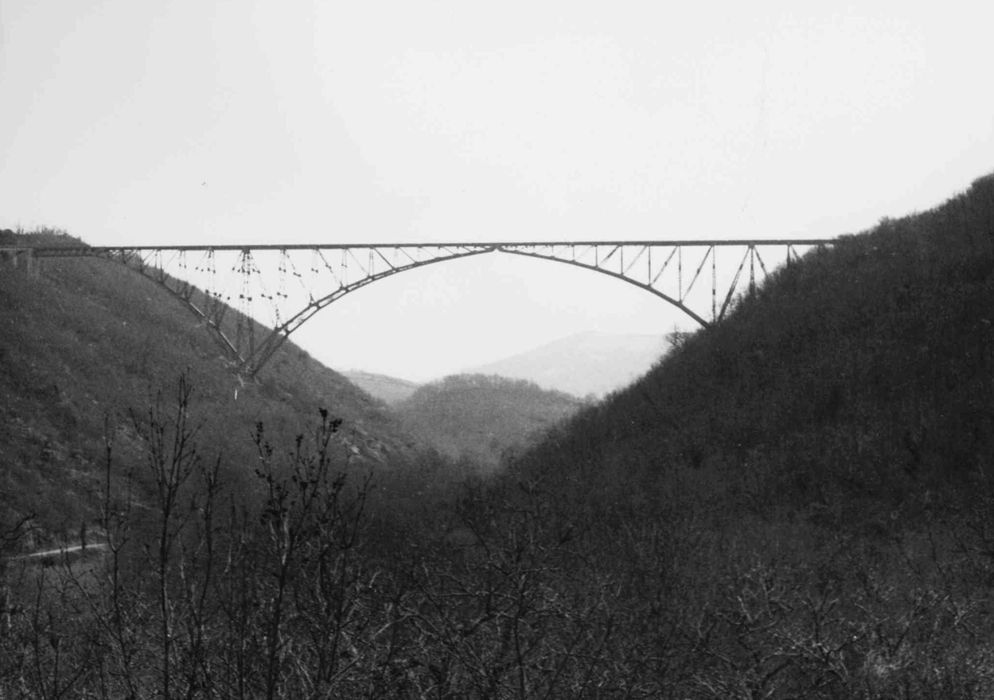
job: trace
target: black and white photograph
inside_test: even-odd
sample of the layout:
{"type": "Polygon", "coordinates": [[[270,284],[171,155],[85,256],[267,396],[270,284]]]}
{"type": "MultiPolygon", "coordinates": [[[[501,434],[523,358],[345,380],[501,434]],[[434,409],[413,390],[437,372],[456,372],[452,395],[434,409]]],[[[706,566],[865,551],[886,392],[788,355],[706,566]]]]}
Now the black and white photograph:
{"type": "Polygon", "coordinates": [[[562,0],[0,0],[0,699],[158,699],[994,699],[994,89],[994,7],[981,2],[562,0]]]}

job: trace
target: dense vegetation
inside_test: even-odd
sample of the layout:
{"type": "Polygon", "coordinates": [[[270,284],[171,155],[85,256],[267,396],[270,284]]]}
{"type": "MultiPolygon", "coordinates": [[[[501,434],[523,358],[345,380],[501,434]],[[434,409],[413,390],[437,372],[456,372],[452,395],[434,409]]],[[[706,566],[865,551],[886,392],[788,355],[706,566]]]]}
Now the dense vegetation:
{"type": "MultiPolygon", "coordinates": [[[[382,406],[290,343],[277,353],[259,381],[242,381],[196,318],[154,283],[117,263],[101,259],[50,258],[40,261],[37,276],[5,264],[0,269],[0,512],[14,519],[32,513],[34,539],[55,541],[97,518],[106,440],[112,440],[123,464],[139,463],[142,449],[134,430],[132,413],[142,414],[158,393],[170,390],[182,373],[197,389],[201,444],[223,455],[229,482],[245,481],[256,458],[249,437],[260,420],[272,434],[292,438],[314,413],[316,406],[326,406],[349,424],[336,438],[356,462],[371,468],[410,467],[419,460],[412,443],[382,406]]],[[[0,245],[79,245],[79,241],[56,231],[0,238],[0,245]]]]}
{"type": "MultiPolygon", "coordinates": [[[[968,698],[994,695],[994,476],[994,179],[991,175],[936,210],[890,222],[794,263],[739,303],[723,324],[683,340],[643,381],[582,412],[508,467],[504,476],[426,509],[369,510],[374,497],[366,481],[337,457],[347,425],[321,412],[288,443],[259,430],[250,441],[256,498],[235,504],[225,499],[212,446],[191,433],[198,395],[183,382],[134,422],[135,452],[150,488],[141,507],[112,492],[101,506],[108,549],[45,569],[8,559],[9,613],[0,626],[1,694],[52,697],[371,697],[968,698]]],[[[16,549],[24,526],[9,520],[0,532],[0,548],[16,549]]]]}
{"type": "Polygon", "coordinates": [[[655,649],[653,677],[661,694],[749,697],[988,697],[994,693],[992,567],[994,474],[994,175],[933,211],[882,223],[871,232],[846,238],[781,270],[760,290],[742,300],[726,323],[687,339],[640,383],[577,416],[569,426],[514,466],[515,477],[550,503],[543,520],[577,525],[579,512],[598,524],[581,545],[606,554],[590,558],[590,575],[609,577],[625,587],[621,609],[641,609],[638,625],[627,629],[655,649]]]}
{"type": "Polygon", "coordinates": [[[583,403],[566,393],[543,390],[533,383],[490,375],[456,375],[421,386],[412,395],[394,406],[403,424],[411,433],[418,436],[453,460],[465,460],[489,471],[497,467],[505,453],[537,438],[554,425],[577,411],[583,403]]]}

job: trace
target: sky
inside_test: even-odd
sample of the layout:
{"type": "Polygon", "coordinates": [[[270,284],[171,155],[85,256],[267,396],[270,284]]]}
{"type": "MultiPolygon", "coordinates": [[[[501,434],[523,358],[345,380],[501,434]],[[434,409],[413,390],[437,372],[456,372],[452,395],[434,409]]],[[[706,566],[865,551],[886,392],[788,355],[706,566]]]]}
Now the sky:
{"type": "MultiPolygon", "coordinates": [[[[865,230],[881,219],[931,208],[994,169],[994,91],[989,90],[994,6],[977,2],[642,2],[415,0],[330,1],[0,0],[0,228],[60,227],[94,245],[701,238],[826,237],[865,230]]],[[[421,380],[480,364],[577,332],[661,333],[694,325],[664,301],[606,277],[551,263],[490,255],[409,272],[366,287],[326,308],[293,336],[312,355],[338,369],[355,368],[421,380]]]]}

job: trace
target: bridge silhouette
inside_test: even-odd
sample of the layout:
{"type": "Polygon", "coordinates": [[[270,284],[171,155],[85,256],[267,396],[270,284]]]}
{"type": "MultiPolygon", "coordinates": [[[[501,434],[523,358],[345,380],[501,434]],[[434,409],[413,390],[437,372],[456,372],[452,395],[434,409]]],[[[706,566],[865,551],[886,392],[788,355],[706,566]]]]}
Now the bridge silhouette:
{"type": "Polygon", "coordinates": [[[290,335],[321,310],[341,298],[381,279],[429,265],[495,253],[500,253],[557,262],[607,275],[635,286],[668,302],[705,328],[721,321],[734,303],[736,295],[753,289],[776,267],[797,260],[802,252],[834,244],[834,239],[755,239],[747,240],[673,240],[633,241],[400,243],[142,246],[63,246],[8,248],[0,251],[11,260],[26,259],[29,268],[46,258],[93,257],[113,260],[149,278],[180,300],[199,320],[242,374],[254,377],[290,335]]]}

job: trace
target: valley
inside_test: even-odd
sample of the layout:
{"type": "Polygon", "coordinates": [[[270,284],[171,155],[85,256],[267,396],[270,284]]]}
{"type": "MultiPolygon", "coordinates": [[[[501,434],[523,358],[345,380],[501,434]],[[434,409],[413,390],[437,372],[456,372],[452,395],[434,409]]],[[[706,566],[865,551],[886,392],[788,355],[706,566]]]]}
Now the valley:
{"type": "MultiPolygon", "coordinates": [[[[575,368],[551,378],[520,357],[500,366],[530,376],[496,378],[487,367],[422,385],[368,375],[342,376],[287,342],[255,380],[240,378],[190,314],[142,276],[104,260],[49,260],[34,277],[21,268],[0,267],[0,696],[183,697],[602,697],[687,698],[989,697],[994,693],[992,567],[994,482],[994,174],[931,210],[892,220],[803,255],[734,299],[726,318],[694,334],[630,341],[631,356],[608,346],[620,373],[608,384],[592,370],[575,368]],[[75,567],[68,556],[39,566],[25,554],[73,545],[83,524],[97,550],[75,567]],[[569,376],[583,375],[582,396],[562,391],[569,376]]],[[[604,340],[593,334],[547,348],[560,353],[604,340]]],[[[48,230],[32,237],[57,244],[67,236],[48,230]]]]}

